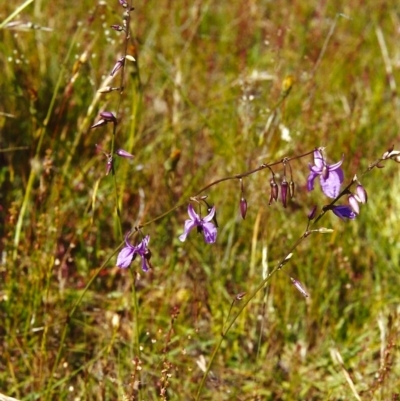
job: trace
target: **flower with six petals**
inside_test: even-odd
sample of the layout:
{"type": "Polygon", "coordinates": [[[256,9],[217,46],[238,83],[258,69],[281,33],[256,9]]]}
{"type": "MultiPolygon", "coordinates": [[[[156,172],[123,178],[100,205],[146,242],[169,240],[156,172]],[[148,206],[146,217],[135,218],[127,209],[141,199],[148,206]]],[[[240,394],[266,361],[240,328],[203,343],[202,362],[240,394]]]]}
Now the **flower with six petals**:
{"type": "Polygon", "coordinates": [[[137,246],[133,245],[128,241],[128,237],[129,233],[125,236],[125,246],[118,255],[117,260],[117,266],[121,268],[128,268],[131,263],[136,257],[138,254],[142,259],[142,270],[146,272],[149,270],[150,262],[149,264],[150,252],[148,246],[150,239],[149,235],[145,236],[142,240],[137,246]]]}
{"type": "Polygon", "coordinates": [[[205,241],[210,244],[216,242],[217,233],[217,229],[212,221],[215,215],[215,206],[211,208],[209,214],[202,219],[194,210],[191,204],[189,204],[188,209],[189,219],[185,221],[184,232],[183,234],[179,236],[179,240],[183,242],[186,240],[187,236],[191,230],[195,227],[197,227],[197,231],[203,233],[205,241]]]}
{"type": "Polygon", "coordinates": [[[339,167],[343,164],[343,159],[336,163],[331,165],[327,164],[323,156],[321,151],[318,149],[314,151],[314,165],[309,164],[310,173],[308,177],[307,187],[309,191],[314,190],[314,181],[317,176],[321,177],[320,178],[320,182],[322,190],[326,196],[331,198],[335,198],[339,195],[340,191],[340,186],[344,179],[344,175],[342,169],[339,167]]]}

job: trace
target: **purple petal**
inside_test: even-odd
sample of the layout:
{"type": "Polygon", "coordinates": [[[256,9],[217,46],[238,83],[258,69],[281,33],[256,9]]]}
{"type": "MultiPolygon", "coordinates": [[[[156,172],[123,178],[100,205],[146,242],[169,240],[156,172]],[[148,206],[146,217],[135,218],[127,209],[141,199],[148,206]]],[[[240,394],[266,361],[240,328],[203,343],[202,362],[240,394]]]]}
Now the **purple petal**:
{"type": "Polygon", "coordinates": [[[209,214],[202,219],[205,222],[211,222],[209,221],[213,220],[214,216],[216,211],[215,206],[210,210],[209,214]]]}
{"type": "Polygon", "coordinates": [[[338,162],[334,164],[328,166],[329,170],[329,171],[333,171],[338,169],[342,164],[344,159],[344,155],[342,155],[342,159],[338,162]]]}
{"type": "Polygon", "coordinates": [[[118,255],[116,265],[121,268],[128,268],[131,263],[136,250],[136,248],[131,246],[127,246],[122,249],[118,255]]]}
{"type": "Polygon", "coordinates": [[[319,175],[313,172],[310,172],[310,173],[307,180],[307,187],[308,191],[312,191],[314,188],[314,179],[319,175]]]}
{"type": "Polygon", "coordinates": [[[186,240],[187,236],[192,229],[198,225],[197,222],[191,220],[185,220],[184,233],[178,237],[181,242],[183,242],[186,240]]]}
{"type": "Polygon", "coordinates": [[[314,164],[316,168],[320,172],[321,172],[324,165],[325,164],[324,161],[322,154],[319,150],[315,150],[314,153],[314,164]]]}
{"type": "Polygon", "coordinates": [[[340,186],[343,181],[343,173],[340,169],[335,171],[331,171],[328,178],[324,179],[321,175],[320,178],[321,187],[325,195],[331,198],[335,198],[339,195],[340,191],[340,186]]]}
{"type": "Polygon", "coordinates": [[[356,214],[353,211],[350,206],[346,205],[339,205],[334,207],[333,206],[332,210],[335,215],[344,220],[346,218],[350,219],[352,220],[356,218],[356,214]]]}
{"type": "Polygon", "coordinates": [[[210,243],[214,243],[216,241],[217,233],[217,229],[213,223],[209,222],[205,222],[203,225],[203,232],[205,241],[210,244],[210,243]]]}
{"type": "Polygon", "coordinates": [[[190,219],[194,222],[200,222],[200,218],[194,210],[191,204],[189,204],[188,209],[188,214],[190,219]]]}
{"type": "Polygon", "coordinates": [[[147,261],[144,255],[142,255],[142,269],[145,273],[146,272],[149,270],[148,264],[147,266],[147,261]]]}
{"type": "Polygon", "coordinates": [[[147,250],[150,239],[150,236],[148,235],[147,234],[137,246],[136,249],[137,253],[139,253],[142,257],[147,250]]]}

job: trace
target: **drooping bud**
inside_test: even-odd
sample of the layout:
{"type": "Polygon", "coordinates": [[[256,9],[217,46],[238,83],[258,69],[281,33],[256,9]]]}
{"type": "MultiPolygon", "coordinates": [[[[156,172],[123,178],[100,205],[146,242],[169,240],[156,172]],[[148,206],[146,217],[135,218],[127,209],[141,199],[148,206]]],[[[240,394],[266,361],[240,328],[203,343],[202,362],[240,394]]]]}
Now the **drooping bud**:
{"type": "Polygon", "coordinates": [[[290,198],[293,198],[295,193],[295,185],[292,179],[289,183],[289,192],[290,198]]]}
{"type": "Polygon", "coordinates": [[[359,208],[359,204],[355,196],[354,195],[350,195],[348,198],[348,200],[349,204],[354,212],[355,213],[358,215],[360,210],[359,208]]]}
{"type": "Polygon", "coordinates": [[[366,203],[367,201],[367,192],[366,192],[364,187],[360,184],[356,186],[356,194],[354,195],[357,201],[361,203],[366,203]]]}
{"type": "Polygon", "coordinates": [[[123,66],[125,62],[125,57],[120,57],[122,58],[118,59],[112,70],[110,74],[110,76],[114,76],[123,66]]]}
{"type": "Polygon", "coordinates": [[[285,209],[287,206],[287,195],[289,187],[289,185],[285,178],[284,178],[281,183],[281,200],[284,207],[285,209]]]}
{"type": "Polygon", "coordinates": [[[246,199],[242,196],[240,200],[240,213],[242,218],[245,219],[245,218],[247,211],[247,203],[246,199]]]}
{"type": "Polygon", "coordinates": [[[314,219],[316,214],[317,206],[315,205],[308,214],[308,218],[309,220],[313,220],[314,219]]]}
{"type": "Polygon", "coordinates": [[[278,195],[279,189],[274,177],[272,177],[270,181],[271,191],[270,199],[269,201],[269,205],[271,205],[272,201],[277,201],[278,197],[278,195]]]}
{"type": "Polygon", "coordinates": [[[134,158],[134,155],[133,155],[126,151],[122,149],[118,149],[115,153],[119,156],[125,158],[134,158]]]}
{"type": "Polygon", "coordinates": [[[119,0],[120,5],[125,8],[129,7],[128,6],[128,4],[126,0],[119,0]]]}

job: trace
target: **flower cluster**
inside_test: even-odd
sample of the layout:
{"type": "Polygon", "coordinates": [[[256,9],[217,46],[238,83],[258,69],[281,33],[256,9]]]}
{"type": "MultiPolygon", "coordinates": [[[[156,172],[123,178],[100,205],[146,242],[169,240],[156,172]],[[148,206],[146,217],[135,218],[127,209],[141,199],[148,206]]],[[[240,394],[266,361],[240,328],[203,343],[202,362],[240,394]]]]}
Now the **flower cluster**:
{"type": "MultiPolygon", "coordinates": [[[[344,180],[344,174],[341,167],[344,157],[338,162],[330,165],[326,161],[322,152],[324,148],[319,148],[314,151],[314,165],[309,164],[310,173],[307,182],[307,187],[309,191],[314,190],[314,180],[319,176],[321,188],[325,195],[336,200],[341,195],[340,188],[344,180]]],[[[344,220],[345,218],[353,220],[359,213],[359,203],[367,203],[367,194],[363,186],[359,183],[358,183],[355,194],[350,194],[348,200],[350,205],[335,205],[331,207],[331,209],[335,215],[344,220]]],[[[353,181],[357,181],[356,176],[353,181]]]]}
{"type": "MultiPolygon", "coordinates": [[[[113,139],[110,152],[103,152],[106,156],[107,160],[106,165],[106,176],[113,170],[113,162],[114,154],[124,158],[133,158],[133,155],[122,149],[114,151],[114,144],[117,124],[118,120],[116,116],[113,112],[105,110],[99,113],[100,118],[90,127],[93,129],[101,127],[111,123],[113,126],[113,139]]],[[[112,25],[111,28],[119,32],[124,32],[126,41],[130,37],[129,30],[130,12],[134,10],[134,8],[129,6],[129,3],[125,0],[119,0],[120,5],[124,8],[122,19],[122,25],[116,24],[112,25]]],[[[126,54],[122,57],[118,58],[109,75],[111,78],[106,82],[108,83],[119,71],[123,72],[126,60],[136,62],[135,58],[128,54],[126,54]]],[[[102,94],[109,93],[115,91],[119,91],[121,97],[124,86],[124,77],[122,73],[119,86],[109,86],[108,84],[100,88],[98,92],[102,94]]]]}

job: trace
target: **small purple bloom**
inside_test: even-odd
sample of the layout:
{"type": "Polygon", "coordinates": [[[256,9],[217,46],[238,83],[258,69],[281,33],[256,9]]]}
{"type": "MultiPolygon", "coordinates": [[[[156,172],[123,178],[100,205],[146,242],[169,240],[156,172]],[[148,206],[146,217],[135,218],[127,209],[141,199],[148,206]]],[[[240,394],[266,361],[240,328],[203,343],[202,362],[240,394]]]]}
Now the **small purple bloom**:
{"type": "Polygon", "coordinates": [[[191,230],[195,227],[197,227],[198,232],[203,232],[204,238],[206,242],[210,244],[216,242],[217,233],[217,229],[212,221],[215,215],[215,206],[211,208],[209,214],[202,219],[194,210],[191,204],[189,204],[188,209],[189,219],[185,221],[184,233],[179,236],[179,240],[183,242],[186,240],[187,236],[191,230]]]}
{"type": "Polygon", "coordinates": [[[356,214],[349,205],[339,205],[333,207],[332,210],[334,214],[343,220],[346,218],[350,219],[352,220],[356,218],[356,214]]]}
{"type": "Polygon", "coordinates": [[[344,179],[344,175],[342,169],[339,167],[343,164],[343,159],[335,164],[329,165],[326,162],[320,150],[314,150],[314,165],[309,164],[310,173],[308,177],[307,187],[309,191],[314,190],[314,181],[317,176],[321,177],[320,178],[320,182],[322,190],[326,196],[331,198],[335,198],[339,195],[340,191],[340,186],[344,179]]]}
{"type": "Polygon", "coordinates": [[[132,245],[128,240],[128,233],[125,239],[125,246],[120,252],[117,258],[117,266],[121,268],[128,268],[131,263],[136,257],[138,254],[142,259],[142,270],[146,272],[149,270],[149,260],[150,252],[148,246],[150,239],[149,235],[145,236],[141,242],[136,246],[132,245]]]}

